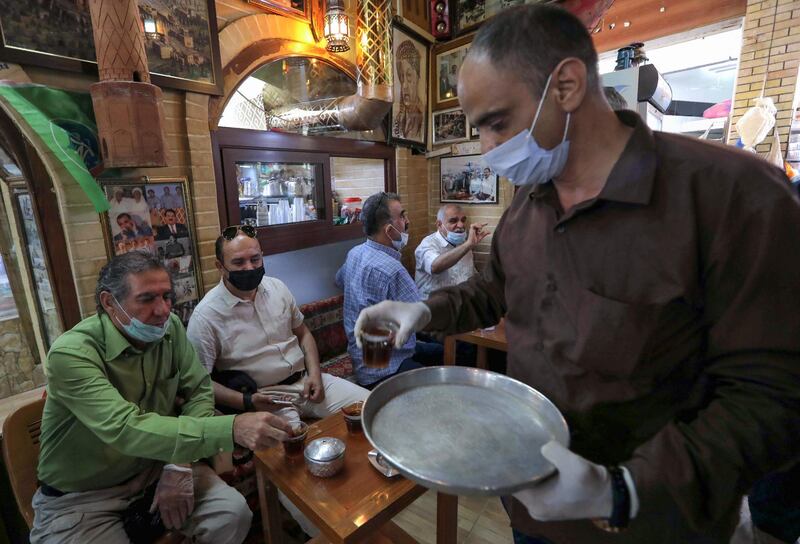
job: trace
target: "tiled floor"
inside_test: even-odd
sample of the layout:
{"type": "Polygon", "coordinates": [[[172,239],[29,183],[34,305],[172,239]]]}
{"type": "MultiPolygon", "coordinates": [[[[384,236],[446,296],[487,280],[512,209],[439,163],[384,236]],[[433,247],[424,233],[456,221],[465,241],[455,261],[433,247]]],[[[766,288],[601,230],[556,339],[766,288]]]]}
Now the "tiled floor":
{"type": "MultiPolygon", "coordinates": [[[[493,544],[508,544],[512,542],[512,534],[508,517],[498,497],[459,497],[458,524],[458,542],[468,544],[488,543],[493,544]]],[[[422,544],[436,544],[436,492],[429,491],[394,518],[394,522],[422,544]]]]}
{"type": "MultiPolygon", "coordinates": [[[[508,517],[498,498],[472,497],[459,497],[458,526],[458,544],[509,544],[513,541],[508,517]]],[[[436,544],[436,492],[428,491],[392,520],[421,544],[436,544]]],[[[284,510],[284,544],[301,544],[302,540],[296,538],[299,528],[293,527],[295,524],[284,510]]],[[[247,542],[261,542],[260,529],[252,531],[253,538],[247,542]]]]}

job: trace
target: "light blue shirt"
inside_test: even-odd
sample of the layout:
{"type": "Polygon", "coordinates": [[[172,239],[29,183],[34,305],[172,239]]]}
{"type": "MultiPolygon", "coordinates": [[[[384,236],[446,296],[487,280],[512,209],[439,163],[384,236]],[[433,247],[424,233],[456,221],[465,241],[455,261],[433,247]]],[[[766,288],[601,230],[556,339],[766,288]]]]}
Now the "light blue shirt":
{"type": "Polygon", "coordinates": [[[368,385],[396,373],[402,362],[415,354],[416,337],[413,333],[401,349],[393,349],[388,367],[379,369],[365,367],[363,363],[362,351],[356,344],[353,332],[356,321],[361,310],[384,300],[390,300],[406,302],[417,302],[421,300],[417,287],[410,275],[400,262],[400,252],[369,239],[349,251],[345,262],[336,275],[336,284],[344,290],[344,325],[348,340],[348,351],[352,359],[354,369],[358,382],[363,385],[368,385]]]}

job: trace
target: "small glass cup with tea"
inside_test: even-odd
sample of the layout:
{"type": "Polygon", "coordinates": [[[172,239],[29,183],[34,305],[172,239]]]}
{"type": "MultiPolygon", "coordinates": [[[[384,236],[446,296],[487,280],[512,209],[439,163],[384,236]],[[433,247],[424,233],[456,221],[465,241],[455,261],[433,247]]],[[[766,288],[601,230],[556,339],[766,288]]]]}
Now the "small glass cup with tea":
{"type": "Polygon", "coordinates": [[[350,433],[358,433],[362,431],[361,417],[364,401],[359,401],[346,406],[341,409],[347,428],[350,433]]]}
{"type": "Polygon", "coordinates": [[[372,325],[362,330],[361,336],[363,359],[364,365],[371,368],[384,368],[388,366],[391,358],[391,354],[395,336],[394,326],[387,324],[372,325]]]}
{"type": "Polygon", "coordinates": [[[306,437],[308,433],[308,424],[299,421],[298,423],[294,424],[288,438],[283,443],[284,450],[285,454],[290,456],[302,454],[304,447],[306,437]]]}

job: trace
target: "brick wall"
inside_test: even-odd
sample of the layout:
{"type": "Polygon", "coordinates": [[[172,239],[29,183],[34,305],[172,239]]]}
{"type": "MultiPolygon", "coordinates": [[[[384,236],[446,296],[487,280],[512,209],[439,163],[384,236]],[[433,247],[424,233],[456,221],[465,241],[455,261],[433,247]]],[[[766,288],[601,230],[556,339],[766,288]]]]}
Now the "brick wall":
{"type": "Polygon", "coordinates": [[[331,178],[333,189],[338,195],[340,200],[350,197],[358,197],[362,199],[362,204],[371,195],[383,190],[384,184],[384,161],[380,159],[369,159],[345,157],[331,157],[331,178]]]}
{"type": "Polygon", "coordinates": [[[429,224],[428,177],[428,167],[426,158],[422,155],[413,155],[408,148],[398,147],[396,151],[397,189],[408,215],[410,222],[408,248],[403,251],[402,256],[403,265],[410,271],[413,278],[415,265],[414,251],[422,239],[432,231],[429,224]]]}
{"type": "MultiPolygon", "coordinates": [[[[728,141],[733,144],[738,139],[735,124],[760,95],[763,87],[764,95],[772,98],[778,110],[776,124],[783,144],[782,149],[786,152],[800,58],[800,0],[748,0],[743,33],[743,41],[732,112],[732,121],[728,141]]],[[[756,150],[763,154],[769,150],[770,135],[756,150]]]]}

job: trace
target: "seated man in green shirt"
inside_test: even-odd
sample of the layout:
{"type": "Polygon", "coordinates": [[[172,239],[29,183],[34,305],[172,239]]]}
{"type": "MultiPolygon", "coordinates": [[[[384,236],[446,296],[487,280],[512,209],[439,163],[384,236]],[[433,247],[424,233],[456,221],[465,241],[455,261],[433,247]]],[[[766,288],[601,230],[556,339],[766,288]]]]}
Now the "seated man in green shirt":
{"type": "Polygon", "coordinates": [[[200,364],[178,317],[170,313],[174,298],[172,280],[164,267],[150,256],[138,251],[113,258],[100,272],[96,293],[97,314],[84,320],[56,340],[46,360],[47,396],[41,427],[41,449],[38,471],[40,486],[32,499],[35,515],[31,543],[123,543],[152,540],[153,534],[136,527],[135,520],[149,517],[149,511],[159,514],[165,528],[177,530],[198,543],[242,543],[249,529],[252,515],[242,495],[222,481],[207,465],[196,461],[233,448],[235,442],[257,451],[287,438],[288,424],[278,416],[262,412],[215,417],[213,392],[209,375],[200,364]]]}

